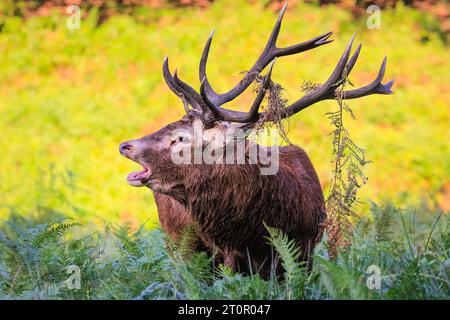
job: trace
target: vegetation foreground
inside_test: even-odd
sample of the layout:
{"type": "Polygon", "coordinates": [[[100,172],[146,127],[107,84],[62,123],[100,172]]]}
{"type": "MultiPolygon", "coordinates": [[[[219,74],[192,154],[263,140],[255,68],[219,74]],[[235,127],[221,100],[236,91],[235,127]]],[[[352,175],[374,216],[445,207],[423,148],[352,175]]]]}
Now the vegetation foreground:
{"type": "Polygon", "coordinates": [[[14,215],[6,222],[0,235],[0,299],[7,299],[450,299],[450,236],[448,232],[448,215],[423,208],[412,208],[402,212],[391,205],[379,206],[372,204],[371,215],[358,221],[354,230],[352,246],[342,249],[336,260],[330,259],[327,253],[326,235],[316,250],[314,267],[310,273],[305,272],[303,267],[295,262],[298,252],[294,245],[278,231],[270,229],[270,240],[286,270],[282,280],[273,277],[267,281],[254,274],[246,276],[233,273],[222,265],[214,266],[204,253],[191,253],[187,244],[169,245],[170,250],[166,250],[164,235],[159,231],[149,231],[142,227],[132,233],[128,227],[108,227],[102,232],[85,232],[75,229],[88,229],[73,221],[61,220],[55,223],[38,225],[18,215],[14,215]],[[73,277],[79,269],[80,283],[73,277]]]}

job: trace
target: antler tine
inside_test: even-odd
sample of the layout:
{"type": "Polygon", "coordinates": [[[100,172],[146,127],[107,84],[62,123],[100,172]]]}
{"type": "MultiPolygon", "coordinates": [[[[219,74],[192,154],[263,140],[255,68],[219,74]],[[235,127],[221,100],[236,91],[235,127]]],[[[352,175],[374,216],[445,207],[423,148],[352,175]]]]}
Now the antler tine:
{"type": "MultiPolygon", "coordinates": [[[[203,88],[205,92],[205,96],[218,96],[212,88],[207,78],[206,71],[206,66],[208,58],[210,48],[212,40],[215,30],[213,29],[210,34],[203,50],[199,66],[199,74],[200,80],[202,83],[203,88]]],[[[209,99],[208,97],[208,101],[210,101],[209,99]]]]}
{"type": "Polygon", "coordinates": [[[217,109],[211,108],[209,104],[204,100],[200,94],[195,91],[192,87],[178,77],[177,71],[175,71],[174,76],[174,80],[191,98],[194,102],[195,106],[194,107],[201,115],[205,123],[210,124],[215,120],[221,118],[219,114],[217,109]]]}
{"type": "MultiPolygon", "coordinates": [[[[181,80],[178,76],[178,74],[177,70],[175,70],[173,78],[176,84],[186,92],[191,99],[192,100],[193,100],[200,106],[204,104],[203,100],[201,98],[197,92],[189,85],[185,82],[181,80]]],[[[201,108],[202,110],[204,109],[202,108],[201,108]]]]}
{"type": "MultiPolygon", "coordinates": [[[[322,100],[332,99],[336,99],[336,93],[335,91],[340,84],[346,74],[348,75],[353,68],[359,55],[361,48],[361,43],[352,56],[349,61],[349,56],[351,48],[355,35],[353,35],[347,47],[332,74],[327,81],[316,90],[306,95],[299,100],[287,107],[284,117],[288,117],[322,100]]],[[[385,84],[381,83],[385,73],[387,58],[385,57],[376,78],[372,83],[360,88],[343,92],[342,99],[352,99],[374,94],[392,94],[391,88],[394,81],[392,80],[385,84]]]]}
{"type": "Polygon", "coordinates": [[[178,96],[182,99],[186,113],[190,111],[188,104],[191,105],[194,110],[200,113],[207,122],[211,119],[212,121],[211,113],[200,95],[189,85],[180,79],[179,80],[178,74],[176,69],[173,76],[171,74],[168,63],[168,58],[166,57],[163,64],[163,75],[166,82],[171,90],[178,96]]]}
{"type": "MultiPolygon", "coordinates": [[[[344,52],[335,68],[333,72],[326,82],[315,92],[316,96],[323,92],[328,90],[333,86],[334,86],[341,80],[349,59],[350,54],[352,45],[356,35],[356,33],[354,33],[347,46],[344,52]]],[[[356,58],[355,61],[353,64],[356,62],[356,58]]]]}
{"type": "Polygon", "coordinates": [[[347,67],[347,71],[346,69],[347,75],[347,76],[349,75],[357,61],[359,54],[361,50],[362,44],[359,44],[357,48],[352,56],[348,62],[347,67]]]}
{"type": "Polygon", "coordinates": [[[183,95],[181,88],[177,85],[173,78],[168,65],[168,59],[167,55],[164,59],[163,66],[163,76],[166,82],[166,83],[169,87],[177,96],[181,97],[181,95],[183,95]]]}
{"type": "Polygon", "coordinates": [[[200,87],[199,91],[201,96],[209,107],[216,110],[219,108],[214,105],[214,104],[209,98],[206,92],[207,80],[205,76],[201,81],[200,87]]]}
{"type": "Polygon", "coordinates": [[[214,91],[206,75],[206,66],[212,40],[214,33],[214,29],[211,33],[205,45],[200,62],[199,69],[199,76],[201,81],[204,81],[204,88],[205,94],[214,105],[218,107],[234,99],[244,91],[256,78],[259,74],[274,58],[298,53],[315,48],[322,45],[332,42],[332,40],[328,40],[332,33],[332,31],[298,44],[283,48],[279,48],[275,45],[280,31],[282,20],[287,7],[287,0],[279,15],[268,41],[262,54],[244,77],[236,86],[226,93],[219,94],[214,91]]]}
{"type": "Polygon", "coordinates": [[[277,40],[281,27],[282,22],[286,9],[287,9],[288,1],[286,1],[278,16],[277,20],[275,24],[271,34],[265,48],[264,47],[263,55],[269,52],[275,48],[276,48],[276,44],[277,40]]]}
{"type": "Polygon", "coordinates": [[[185,111],[188,112],[190,111],[189,106],[188,107],[189,100],[183,92],[183,90],[175,81],[171,74],[168,64],[168,57],[165,57],[163,64],[163,76],[165,80],[165,81],[171,90],[182,100],[185,111]]]}
{"type": "Polygon", "coordinates": [[[389,80],[386,84],[382,84],[381,82],[384,76],[387,62],[387,57],[385,56],[381,65],[380,69],[376,78],[373,82],[363,87],[357,89],[346,91],[344,93],[344,99],[352,99],[361,97],[372,94],[391,94],[393,93],[391,89],[394,82],[394,80],[389,80]]]}

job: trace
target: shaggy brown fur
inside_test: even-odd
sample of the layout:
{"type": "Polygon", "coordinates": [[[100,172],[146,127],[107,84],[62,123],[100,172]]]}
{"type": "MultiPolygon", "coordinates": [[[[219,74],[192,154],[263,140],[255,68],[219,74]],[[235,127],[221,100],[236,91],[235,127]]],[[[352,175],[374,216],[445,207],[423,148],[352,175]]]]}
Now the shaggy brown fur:
{"type": "Polygon", "coordinates": [[[269,267],[271,256],[271,250],[264,238],[268,235],[264,224],[282,230],[291,239],[295,239],[304,254],[304,259],[308,259],[310,253],[321,234],[321,225],[325,218],[325,209],[323,195],[318,178],[305,152],[296,146],[281,147],[280,158],[280,169],[276,175],[260,175],[259,165],[223,165],[194,167],[186,182],[186,188],[189,201],[189,209],[194,219],[198,224],[200,235],[207,245],[216,245],[223,253],[230,252],[239,259],[246,258],[248,252],[256,269],[269,267]]]}
{"type": "Polygon", "coordinates": [[[261,175],[259,165],[189,165],[184,167],[184,184],[187,202],[184,204],[169,196],[155,193],[161,225],[165,232],[174,239],[178,239],[183,229],[194,223],[197,227],[199,239],[198,248],[205,246],[210,250],[217,248],[224,258],[224,262],[235,270],[246,271],[250,260],[253,269],[264,275],[268,275],[272,261],[273,253],[265,238],[267,234],[264,224],[281,230],[297,242],[303,253],[302,259],[311,263],[310,254],[322,233],[322,224],[326,216],[323,195],[317,175],[306,153],[298,146],[289,146],[280,148],[280,168],[276,175],[261,175]]]}

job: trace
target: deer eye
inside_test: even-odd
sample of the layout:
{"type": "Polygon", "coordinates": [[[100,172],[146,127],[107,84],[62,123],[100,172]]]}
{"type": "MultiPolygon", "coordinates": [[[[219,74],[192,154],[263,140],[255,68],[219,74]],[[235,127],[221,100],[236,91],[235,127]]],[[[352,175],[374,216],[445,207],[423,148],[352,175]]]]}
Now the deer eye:
{"type": "Polygon", "coordinates": [[[171,145],[176,144],[174,143],[180,142],[184,143],[188,142],[189,139],[187,137],[183,136],[182,137],[181,135],[176,137],[172,140],[171,141],[171,145]]]}

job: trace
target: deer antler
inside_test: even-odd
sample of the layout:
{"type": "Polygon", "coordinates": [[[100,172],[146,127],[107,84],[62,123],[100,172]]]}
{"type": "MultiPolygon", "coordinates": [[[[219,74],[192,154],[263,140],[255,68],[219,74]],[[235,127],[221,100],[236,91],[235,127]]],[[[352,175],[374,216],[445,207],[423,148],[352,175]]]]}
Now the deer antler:
{"type": "Polygon", "coordinates": [[[186,112],[192,111],[189,108],[189,104],[193,109],[194,111],[201,115],[203,122],[210,124],[216,120],[221,119],[217,112],[213,109],[209,107],[205,101],[191,86],[179,79],[176,70],[173,76],[170,71],[168,63],[168,58],[166,57],[163,64],[163,75],[166,82],[169,87],[183,102],[184,108],[186,112]]]}
{"type": "Polygon", "coordinates": [[[206,66],[214,31],[212,31],[206,43],[201,57],[199,69],[200,81],[204,81],[204,86],[205,94],[214,105],[219,106],[234,99],[238,96],[256,79],[259,74],[271,61],[277,57],[291,55],[306,51],[331,42],[334,40],[327,40],[331,36],[332,32],[327,33],[298,44],[283,48],[279,48],[275,45],[280,31],[282,20],[287,7],[288,2],[286,2],[281,11],[264,50],[261,55],[245,76],[234,88],[227,92],[222,94],[217,94],[212,88],[207,78],[206,71],[206,66]]]}
{"type": "MultiPolygon", "coordinates": [[[[332,31],[298,44],[283,48],[277,48],[276,43],[280,30],[283,17],[287,6],[287,1],[282,9],[264,50],[250,70],[238,84],[228,92],[221,94],[216,93],[212,88],[206,74],[206,65],[213,35],[213,31],[207,41],[202,54],[199,69],[201,83],[199,95],[191,86],[179,79],[176,72],[173,77],[169,71],[167,57],[164,62],[163,69],[164,77],[170,89],[182,99],[186,112],[190,111],[188,104],[202,116],[202,120],[208,125],[218,120],[243,123],[254,123],[267,114],[259,112],[259,108],[268,88],[273,67],[277,57],[291,55],[315,48],[333,41],[329,39],[332,31]],[[271,62],[268,72],[265,76],[256,98],[249,112],[244,112],[229,110],[220,107],[225,103],[234,99],[238,96],[257,78],[260,73],[271,62]]],[[[354,34],[334,70],[326,82],[287,107],[281,118],[289,117],[313,104],[323,100],[336,99],[336,91],[346,76],[350,73],[354,66],[361,50],[361,43],[350,59],[350,52],[356,34],[354,34]]],[[[342,92],[342,99],[352,99],[374,94],[392,94],[391,88],[393,84],[393,79],[384,85],[381,82],[385,73],[387,58],[385,57],[380,68],[378,75],[372,83],[360,88],[342,92]]]]}
{"type": "MultiPolygon", "coordinates": [[[[353,68],[359,55],[362,45],[360,44],[352,56],[349,61],[350,50],[356,34],[354,34],[351,39],[333,72],[326,82],[318,87],[317,89],[309,93],[289,106],[284,114],[284,117],[288,117],[298,112],[319,101],[336,98],[336,91],[344,77],[348,76],[353,68]]],[[[353,99],[373,94],[392,94],[391,88],[394,81],[392,80],[385,84],[381,83],[385,73],[387,57],[385,57],[382,63],[376,78],[372,83],[360,88],[342,92],[342,99],[353,99]]]]}

